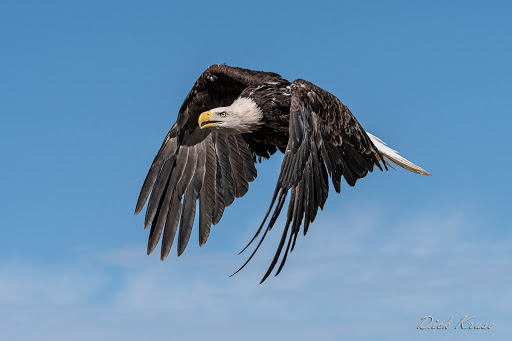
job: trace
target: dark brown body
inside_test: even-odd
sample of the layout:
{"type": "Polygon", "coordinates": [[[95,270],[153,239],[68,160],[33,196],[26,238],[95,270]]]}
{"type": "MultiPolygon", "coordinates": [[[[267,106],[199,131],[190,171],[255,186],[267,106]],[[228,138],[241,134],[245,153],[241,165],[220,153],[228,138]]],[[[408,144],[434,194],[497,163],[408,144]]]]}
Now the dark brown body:
{"type": "Polygon", "coordinates": [[[282,79],[279,81],[268,82],[261,85],[248,87],[241,93],[240,97],[246,97],[251,99],[256,103],[263,113],[263,123],[260,129],[251,133],[250,138],[252,141],[277,146],[283,153],[288,143],[290,106],[291,100],[291,83],[286,80],[282,79]]]}

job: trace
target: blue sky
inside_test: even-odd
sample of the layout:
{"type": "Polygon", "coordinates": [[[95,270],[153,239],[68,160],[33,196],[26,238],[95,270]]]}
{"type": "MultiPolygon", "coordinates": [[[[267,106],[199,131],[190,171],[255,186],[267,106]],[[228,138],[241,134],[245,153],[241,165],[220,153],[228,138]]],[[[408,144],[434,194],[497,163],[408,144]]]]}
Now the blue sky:
{"type": "Polygon", "coordinates": [[[503,1],[483,2],[340,1],[336,2],[263,1],[246,3],[221,1],[178,4],[168,1],[23,1],[0,2],[0,124],[2,236],[0,240],[0,334],[3,339],[92,340],[158,338],[233,340],[279,339],[366,340],[471,340],[506,339],[512,336],[509,314],[512,301],[512,236],[509,212],[511,188],[509,146],[512,43],[511,3],[503,1]],[[279,170],[281,155],[258,165],[258,176],[247,195],[228,208],[220,224],[214,227],[206,246],[199,248],[195,231],[183,256],[160,261],[157,254],[145,256],[148,231],[143,230],[143,216],[132,216],[141,183],[186,94],[206,66],[218,63],[276,72],[289,79],[304,78],[340,97],[364,127],[434,175],[426,178],[402,170],[372,173],[351,189],[345,183],[339,196],[333,191],[306,238],[302,237],[280,276],[258,285],[281,235],[276,230],[250,265],[232,279],[227,276],[246,259],[236,254],[250,238],[265,213],[279,170]],[[427,314],[444,321],[474,314],[477,322],[495,322],[491,331],[418,331],[419,319],[427,314]]]}

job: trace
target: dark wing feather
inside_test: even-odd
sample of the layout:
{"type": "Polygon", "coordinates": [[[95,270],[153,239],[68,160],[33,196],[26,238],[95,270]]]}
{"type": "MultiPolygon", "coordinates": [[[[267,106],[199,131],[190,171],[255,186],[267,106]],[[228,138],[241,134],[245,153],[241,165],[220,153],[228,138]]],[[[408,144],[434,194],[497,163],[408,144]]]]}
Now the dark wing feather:
{"type": "Polygon", "coordinates": [[[356,181],[372,171],[375,164],[382,169],[376,156],[378,152],[361,126],[346,106],[331,94],[304,80],[297,80],[292,83],[292,92],[289,128],[289,140],[283,160],[274,196],[264,221],[249,244],[253,241],[262,230],[268,215],[274,206],[278,192],[279,196],[271,219],[260,241],[249,258],[251,259],[282,210],[287,193],[291,191],[286,222],[275,256],[261,282],[265,281],[277,264],[288,236],[286,248],[276,275],[280,273],[286,261],[287,255],[293,249],[301,224],[306,235],[309,226],[315,219],[318,209],[324,207],[328,194],[328,180],[330,176],[335,190],[340,193],[340,183],[342,175],[350,186],[355,185],[356,181]]]}
{"type": "Polygon", "coordinates": [[[200,211],[199,220],[199,242],[200,246],[204,245],[208,239],[212,222],[214,209],[215,205],[216,187],[217,167],[215,149],[211,136],[205,140],[205,170],[209,169],[210,176],[204,177],[204,179],[199,197],[199,207],[200,211]]]}
{"type": "Polygon", "coordinates": [[[198,79],[189,93],[180,109],[177,120],[166,136],[161,147],[154,160],[142,187],[134,214],[139,214],[149,197],[144,226],[151,226],[148,244],[148,254],[154,250],[163,232],[161,259],[165,259],[170,250],[179,225],[178,242],[178,255],[182,254],[189,240],[196,211],[196,202],[199,201],[199,245],[204,245],[209,235],[211,225],[219,222],[226,207],[232,203],[235,197],[242,197],[248,190],[248,184],[258,176],[254,165],[256,156],[268,156],[275,148],[266,145],[250,146],[250,138],[222,134],[206,130],[201,130],[198,126],[198,116],[203,112],[217,107],[230,105],[240,94],[248,86],[281,79],[278,74],[248,70],[221,65],[215,65],[208,68],[198,79]]]}
{"type": "Polygon", "coordinates": [[[229,151],[228,138],[225,134],[216,134],[215,144],[216,144],[217,155],[220,171],[222,183],[222,187],[224,191],[223,202],[224,200],[224,207],[230,206],[234,200],[235,196],[235,186],[233,178],[233,174],[231,166],[229,151]]]}
{"type": "Polygon", "coordinates": [[[247,193],[248,189],[248,183],[246,177],[243,160],[238,148],[237,137],[238,136],[228,135],[227,134],[229,147],[229,158],[232,168],[235,187],[235,195],[237,198],[241,197],[247,193]]]}
{"type": "Polygon", "coordinates": [[[204,180],[205,171],[204,144],[199,144],[194,147],[193,153],[196,154],[194,169],[189,172],[194,174],[186,189],[184,197],[182,215],[179,234],[178,245],[178,255],[181,255],[184,251],[189,240],[195,215],[196,207],[196,201],[198,198],[201,187],[204,180]]]}

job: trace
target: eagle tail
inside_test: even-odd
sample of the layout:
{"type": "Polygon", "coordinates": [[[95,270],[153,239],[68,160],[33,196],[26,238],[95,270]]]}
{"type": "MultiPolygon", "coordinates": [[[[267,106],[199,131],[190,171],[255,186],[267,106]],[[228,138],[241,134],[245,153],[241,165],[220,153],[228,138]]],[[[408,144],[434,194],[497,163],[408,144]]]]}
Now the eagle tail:
{"type": "Polygon", "coordinates": [[[398,154],[398,152],[387,146],[386,143],[379,138],[367,132],[366,132],[368,136],[378,150],[382,155],[384,157],[395,164],[411,172],[427,176],[431,176],[431,174],[398,154]]]}

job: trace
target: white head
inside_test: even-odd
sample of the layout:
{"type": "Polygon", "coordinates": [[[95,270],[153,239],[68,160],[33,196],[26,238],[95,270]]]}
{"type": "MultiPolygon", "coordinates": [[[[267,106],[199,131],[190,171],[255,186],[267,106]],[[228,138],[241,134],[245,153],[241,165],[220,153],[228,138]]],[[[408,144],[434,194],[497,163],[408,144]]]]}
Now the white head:
{"type": "Polygon", "coordinates": [[[203,112],[199,117],[198,122],[200,129],[210,128],[228,134],[238,134],[247,133],[258,129],[258,128],[262,123],[263,114],[261,110],[252,99],[243,97],[235,100],[230,106],[215,108],[209,111],[203,112]]]}

